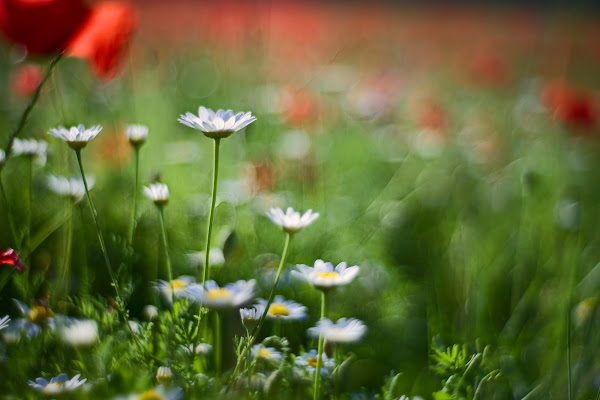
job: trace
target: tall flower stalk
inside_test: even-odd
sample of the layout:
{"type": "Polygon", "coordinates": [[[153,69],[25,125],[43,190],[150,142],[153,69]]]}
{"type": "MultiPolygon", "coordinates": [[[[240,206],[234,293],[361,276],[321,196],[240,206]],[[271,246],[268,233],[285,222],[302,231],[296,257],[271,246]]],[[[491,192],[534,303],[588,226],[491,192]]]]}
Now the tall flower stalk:
{"type": "MultiPolygon", "coordinates": [[[[169,285],[172,285],[172,268],[168,248],[168,244],[165,220],[164,219],[164,207],[168,202],[170,196],[168,186],[165,184],[159,183],[155,183],[148,186],[144,187],[144,194],[153,201],[159,212],[159,218],[161,230],[161,241],[162,239],[164,249],[167,269],[167,276],[169,285]]],[[[172,296],[172,290],[170,292],[172,296]]]]}
{"type": "Polygon", "coordinates": [[[218,182],[219,155],[220,149],[220,140],[229,136],[235,132],[241,130],[257,119],[249,112],[240,112],[236,114],[231,110],[224,110],[220,109],[216,112],[201,106],[198,111],[198,116],[189,112],[179,117],[179,122],[185,125],[201,132],[206,136],[214,140],[214,157],[211,205],[207,225],[207,229],[204,270],[203,269],[201,282],[203,286],[209,278],[210,264],[210,245],[211,241],[218,182]]]}
{"type": "Polygon", "coordinates": [[[275,293],[287,259],[289,246],[291,239],[291,233],[287,232],[281,259],[277,272],[275,280],[268,299],[259,321],[250,339],[239,356],[236,366],[232,375],[232,380],[227,388],[228,391],[236,378],[249,350],[251,349],[259,334],[266,318],[269,309],[275,295],[275,293]]]}
{"type": "Polygon", "coordinates": [[[267,217],[284,231],[286,236],[282,255],[274,283],[265,306],[264,310],[252,336],[239,356],[231,381],[227,388],[228,391],[236,379],[244,359],[259,335],[272,303],[280,278],[285,267],[292,235],[298,232],[303,228],[313,223],[319,217],[319,213],[313,213],[311,209],[307,211],[302,215],[295,211],[290,206],[285,213],[280,208],[273,208],[267,213],[267,217]]]}
{"type": "Polygon", "coordinates": [[[82,124],[67,129],[61,126],[55,129],[51,129],[49,133],[53,136],[66,142],[75,152],[88,203],[93,217],[97,232],[98,238],[106,266],[113,286],[115,290],[116,296],[117,308],[125,322],[132,336],[135,337],[128,322],[127,313],[125,309],[125,305],[120,295],[119,285],[109,259],[105,243],[98,218],[98,214],[92,200],[85,174],[82,161],[81,150],[87,146],[88,142],[97,136],[103,128],[100,126],[93,126],[87,130],[82,124]]]}
{"type": "MultiPolygon", "coordinates": [[[[313,396],[313,400],[317,400],[320,396],[321,376],[321,369],[323,365],[323,361],[324,341],[325,337],[322,331],[319,336],[318,344],[317,361],[314,383],[313,396]]],[[[321,290],[321,320],[327,317],[327,309],[326,294],[326,290],[321,290]]]]}
{"type": "Polygon", "coordinates": [[[75,151],[81,175],[84,185],[86,195],[96,228],[99,242],[106,266],[116,293],[116,298],[120,311],[124,305],[124,304],[120,296],[118,283],[112,267],[109,258],[99,222],[98,218],[98,214],[92,200],[89,190],[82,162],[81,149],[75,149],[75,151]]]}
{"type": "Polygon", "coordinates": [[[172,279],[172,269],[171,262],[169,254],[169,249],[167,237],[166,226],[164,216],[164,208],[159,206],[159,216],[162,234],[162,238],[165,255],[165,260],[167,268],[167,278],[170,283],[172,279]]]}
{"type": "Polygon", "coordinates": [[[133,238],[136,224],[137,204],[137,200],[139,189],[139,167],[140,149],[147,139],[148,131],[148,127],[141,125],[128,125],[126,133],[131,145],[134,150],[135,173],[134,178],[134,190],[131,211],[131,220],[128,238],[128,245],[131,246],[133,242],[133,238]]]}
{"type": "Polygon", "coordinates": [[[207,225],[207,230],[205,252],[205,260],[201,283],[204,285],[206,281],[210,279],[210,254],[214,214],[216,203],[216,199],[218,184],[219,155],[220,153],[220,138],[214,138],[214,153],[213,151],[214,158],[212,184],[212,194],[211,203],[207,225]]]}
{"type": "Polygon", "coordinates": [[[136,222],[137,206],[137,199],[139,188],[139,147],[134,147],[135,168],[134,183],[134,190],[132,202],[131,213],[131,220],[128,238],[128,245],[130,246],[132,245],[136,222]]]}
{"type": "MultiPolygon", "coordinates": [[[[346,262],[341,262],[335,267],[330,263],[319,259],[315,261],[313,268],[306,265],[297,265],[297,270],[292,272],[306,281],[321,292],[321,316],[318,325],[327,324],[327,293],[332,289],[336,287],[348,284],[355,278],[359,271],[359,266],[354,266],[348,267],[346,262]]],[[[316,329],[318,340],[317,363],[314,377],[313,398],[315,400],[321,397],[321,369],[323,365],[323,355],[325,336],[325,328],[316,329]]]]}

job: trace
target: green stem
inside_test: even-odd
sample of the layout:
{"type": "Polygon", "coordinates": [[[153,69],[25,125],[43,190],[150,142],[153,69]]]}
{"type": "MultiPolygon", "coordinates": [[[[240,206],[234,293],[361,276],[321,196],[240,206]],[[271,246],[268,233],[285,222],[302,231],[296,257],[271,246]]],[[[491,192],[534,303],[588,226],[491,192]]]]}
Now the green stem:
{"type": "Polygon", "coordinates": [[[28,119],[30,114],[37,102],[39,98],[42,89],[45,84],[50,76],[55,67],[62,57],[64,53],[60,53],[52,60],[45,74],[42,78],[28,105],[22,115],[17,126],[10,136],[5,152],[6,160],[8,160],[12,152],[12,148],[14,140],[20,133],[23,129],[28,119]]]}
{"type": "Polygon", "coordinates": [[[81,149],[75,150],[79,167],[83,182],[88,202],[95,224],[99,241],[104,258],[115,292],[116,296],[117,310],[123,319],[126,327],[130,335],[134,340],[140,351],[145,353],[153,359],[157,359],[153,355],[148,353],[144,348],[130,326],[128,316],[125,308],[125,304],[120,295],[119,286],[110,262],[103,237],[98,218],[98,215],[93,203],[86,180],[81,157],[81,149]]]}
{"type": "Polygon", "coordinates": [[[220,379],[222,367],[222,340],[221,336],[222,332],[222,319],[221,315],[217,312],[214,313],[216,314],[215,321],[214,339],[215,353],[215,363],[216,377],[220,379]]]}
{"type": "MultiPolygon", "coordinates": [[[[320,371],[323,364],[322,358],[324,347],[324,336],[322,332],[319,336],[318,349],[317,360],[317,364],[315,374],[315,378],[313,394],[313,400],[316,400],[320,398],[321,375],[320,371]]],[[[326,291],[321,291],[321,320],[327,316],[326,291]]]]}
{"type": "Polygon", "coordinates": [[[60,295],[64,294],[68,295],[69,283],[69,278],[71,266],[71,253],[73,236],[74,224],[73,211],[74,205],[72,199],[69,203],[69,212],[70,218],[65,246],[63,265],[60,280],[58,286],[60,295]]]}
{"type": "MultiPolygon", "coordinates": [[[[111,265],[109,257],[106,248],[98,218],[98,215],[93,203],[88,187],[81,158],[81,150],[75,150],[79,167],[83,182],[88,202],[95,224],[99,241],[104,258],[106,266],[116,293],[116,297],[119,310],[121,310],[121,306],[124,304],[120,296],[118,283],[111,265]]],[[[127,317],[125,319],[126,326],[129,326],[127,317]]]]}
{"type": "Polygon", "coordinates": [[[212,196],[211,205],[208,222],[206,242],[205,258],[204,269],[202,279],[202,286],[210,277],[209,273],[210,269],[209,261],[211,244],[213,221],[214,217],[214,211],[216,203],[217,188],[218,182],[218,177],[220,145],[220,139],[214,139],[214,160],[212,186],[212,196]]]}
{"type": "Polygon", "coordinates": [[[27,203],[26,208],[27,212],[26,229],[26,239],[24,247],[27,251],[26,258],[28,264],[31,264],[31,255],[32,251],[31,246],[31,234],[32,230],[31,226],[32,222],[32,179],[33,159],[33,155],[28,157],[28,180],[27,203]]]}
{"type": "MultiPolygon", "coordinates": [[[[249,353],[246,358],[247,358],[247,366],[248,374],[247,378],[248,382],[248,392],[247,394],[249,399],[251,397],[252,385],[253,364],[253,359],[249,353]]],[[[249,341],[250,339],[250,334],[247,330],[248,335],[247,337],[249,341]]]]}
{"type": "Polygon", "coordinates": [[[8,220],[11,232],[13,238],[14,246],[20,254],[20,246],[17,235],[14,222],[10,205],[3,183],[1,176],[1,169],[0,171],[0,190],[6,207],[8,220]]]}
{"type": "Polygon", "coordinates": [[[136,223],[137,201],[139,186],[139,146],[135,144],[134,149],[135,166],[134,187],[133,199],[131,215],[131,222],[128,239],[128,244],[130,247],[132,246],[135,227],[136,223]]]}
{"type": "MultiPolygon", "coordinates": [[[[81,274],[82,288],[82,293],[90,293],[91,289],[91,284],[88,264],[88,260],[87,255],[86,246],[81,246],[81,250],[84,255],[80,258],[85,262],[80,267],[81,274]]],[[[84,243],[86,243],[86,236],[87,231],[85,228],[85,224],[79,224],[79,234],[84,243]]],[[[84,221],[84,206],[80,203],[75,205],[78,209],[80,221],[84,221]]]]}
{"type": "Polygon", "coordinates": [[[567,322],[566,320],[567,325],[566,338],[567,344],[566,348],[567,366],[567,382],[568,396],[568,400],[572,400],[572,384],[571,361],[570,341],[571,337],[571,321],[570,317],[571,311],[571,293],[567,298],[567,322]]]}
{"type": "Polygon", "coordinates": [[[264,312],[259,321],[252,337],[238,358],[234,372],[231,376],[231,380],[225,391],[228,392],[235,381],[240,368],[246,355],[256,340],[264,323],[269,309],[274,297],[276,289],[285,265],[288,254],[289,245],[291,240],[291,234],[286,232],[286,237],[284,247],[282,254],[275,281],[271,290],[264,312]]]}
{"type": "Polygon", "coordinates": [[[159,216],[162,234],[161,234],[165,256],[167,268],[167,277],[170,285],[173,278],[172,277],[172,270],[170,258],[168,249],[168,245],[166,227],[164,220],[164,207],[161,205],[158,206],[159,212],[159,216]]]}

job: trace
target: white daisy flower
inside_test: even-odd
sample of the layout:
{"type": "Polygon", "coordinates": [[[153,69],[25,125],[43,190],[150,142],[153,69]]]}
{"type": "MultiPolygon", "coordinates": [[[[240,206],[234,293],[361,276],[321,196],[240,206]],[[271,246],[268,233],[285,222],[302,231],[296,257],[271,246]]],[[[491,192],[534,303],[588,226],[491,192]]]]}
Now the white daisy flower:
{"type": "Polygon", "coordinates": [[[172,280],[169,282],[163,280],[159,280],[154,284],[154,288],[160,293],[163,301],[171,306],[173,298],[179,298],[186,297],[186,292],[185,292],[189,285],[195,283],[195,278],[192,276],[186,276],[184,275],[172,280]]]}
{"type": "MultiPolygon", "coordinates": [[[[303,306],[303,305],[291,300],[287,300],[281,295],[276,296],[271,304],[267,313],[267,318],[270,319],[276,320],[297,321],[306,319],[308,317],[307,312],[307,307],[303,306]]],[[[258,298],[257,300],[260,306],[266,309],[267,300],[258,298]]]]}
{"type": "Polygon", "coordinates": [[[79,150],[85,147],[87,143],[98,135],[103,128],[99,125],[91,127],[87,130],[84,125],[80,123],[80,125],[71,127],[70,130],[60,125],[57,129],[52,129],[48,132],[53,136],[64,141],[74,150],[79,150]]]}
{"type": "MultiPolygon", "coordinates": [[[[50,189],[55,193],[60,196],[71,198],[72,200],[76,202],[82,199],[85,194],[85,186],[83,180],[79,177],[68,178],[63,176],[58,176],[50,175],[47,182],[50,189]]],[[[95,183],[94,177],[87,177],[88,190],[91,190],[95,183]]]]}
{"type": "Polygon", "coordinates": [[[210,280],[205,283],[205,288],[200,284],[191,284],[186,290],[187,297],[200,303],[207,308],[218,310],[225,310],[238,308],[251,301],[255,295],[255,280],[244,281],[240,280],[234,283],[230,283],[221,288],[214,280],[210,280]]]}
{"type": "MultiPolygon", "coordinates": [[[[317,350],[313,349],[300,356],[296,356],[295,360],[295,364],[303,369],[310,374],[312,374],[316,371],[317,363],[317,358],[318,354],[317,350]]],[[[320,371],[321,375],[326,375],[329,373],[329,369],[334,367],[334,360],[327,357],[327,356],[324,352],[322,355],[322,360],[323,362],[320,371]]]]}
{"type": "Polygon", "coordinates": [[[129,140],[133,147],[143,145],[147,139],[148,135],[148,127],[143,125],[136,124],[132,124],[127,126],[126,133],[129,140]]]}
{"type": "Polygon", "coordinates": [[[157,381],[161,384],[165,384],[169,383],[172,379],[173,377],[173,373],[170,367],[162,366],[158,368],[158,370],[156,376],[157,381]]]}
{"type": "Polygon", "coordinates": [[[318,338],[322,334],[327,342],[339,344],[352,343],[359,341],[366,334],[366,327],[360,320],[352,318],[348,319],[344,318],[339,319],[335,324],[329,318],[323,318],[318,321],[316,326],[308,329],[309,337],[318,338]]]}
{"type": "Polygon", "coordinates": [[[169,390],[165,389],[162,385],[157,385],[154,389],[148,390],[138,394],[133,394],[127,397],[118,398],[115,400],[180,400],[183,396],[183,392],[181,388],[177,387],[169,390]]]}
{"type": "Polygon", "coordinates": [[[30,387],[46,396],[55,396],[64,393],[73,391],[83,385],[87,379],[79,380],[80,374],[75,375],[73,378],[69,379],[67,374],[61,372],[61,374],[53,378],[49,381],[43,378],[37,378],[35,382],[30,380],[28,383],[30,387]]]}
{"type": "Polygon", "coordinates": [[[46,141],[41,140],[31,139],[23,139],[15,138],[12,147],[13,154],[16,156],[22,155],[27,156],[36,156],[39,163],[43,165],[46,163],[47,155],[47,149],[48,145],[46,141]]]}
{"type": "Polygon", "coordinates": [[[182,345],[183,350],[187,353],[190,354],[193,352],[198,355],[205,355],[205,356],[211,353],[213,349],[213,346],[209,344],[205,343],[200,343],[196,344],[182,345]]]}
{"type": "Polygon", "coordinates": [[[155,321],[159,316],[158,308],[156,306],[152,305],[146,305],[142,310],[142,314],[144,317],[146,321],[155,321]]]}
{"type": "Polygon", "coordinates": [[[4,150],[0,149],[0,166],[1,166],[5,163],[6,159],[6,154],[4,150]]]}
{"type": "Polygon", "coordinates": [[[168,202],[169,198],[169,190],[167,184],[158,183],[154,183],[144,187],[144,191],[145,195],[153,201],[156,205],[160,206],[164,205],[168,202]]]}
{"type": "Polygon", "coordinates": [[[1,318],[0,319],[0,330],[1,330],[9,326],[9,324],[8,324],[11,320],[9,316],[7,315],[1,318]]]}
{"type": "Polygon", "coordinates": [[[256,358],[262,359],[268,361],[277,362],[282,360],[283,354],[279,351],[274,348],[270,347],[265,347],[261,344],[257,344],[252,346],[251,351],[251,357],[256,358]]]}
{"type": "MultiPolygon", "coordinates": [[[[210,267],[220,267],[224,265],[225,259],[223,251],[219,248],[211,248],[209,256],[209,261],[210,267]]],[[[205,251],[200,251],[196,252],[191,252],[186,255],[191,265],[195,267],[204,266],[206,255],[205,251]]]]}
{"type": "Polygon", "coordinates": [[[250,331],[255,328],[264,313],[265,307],[264,305],[256,305],[251,308],[240,308],[240,315],[242,323],[247,330],[250,331]]]}
{"type": "Polygon", "coordinates": [[[351,282],[359,272],[359,266],[354,266],[348,267],[346,262],[341,262],[334,268],[331,263],[319,259],[314,262],[314,267],[310,267],[306,265],[300,264],[295,267],[299,270],[297,271],[292,271],[292,274],[303,279],[318,289],[323,290],[329,289],[333,287],[345,285],[351,282]]]}
{"type": "Polygon", "coordinates": [[[55,326],[55,314],[49,307],[41,305],[37,305],[32,308],[30,308],[26,305],[18,300],[14,299],[16,304],[24,318],[19,318],[14,321],[6,332],[13,332],[17,331],[20,332],[24,331],[27,337],[31,339],[32,337],[36,336],[42,332],[42,327],[45,326],[52,330],[55,326]]]}
{"type": "Polygon", "coordinates": [[[99,340],[98,327],[96,321],[87,319],[88,320],[77,320],[66,326],[61,329],[61,338],[64,343],[77,348],[87,348],[92,346],[99,340]]]}
{"type": "Polygon", "coordinates": [[[142,325],[137,322],[133,320],[129,320],[128,323],[132,333],[136,335],[138,335],[142,334],[144,329],[142,325]]]}
{"type": "Polygon", "coordinates": [[[189,112],[184,115],[181,115],[178,121],[187,126],[200,131],[206,136],[215,139],[228,137],[233,133],[242,129],[257,119],[249,112],[240,112],[236,114],[231,110],[224,110],[220,109],[215,113],[213,110],[200,106],[197,116],[189,112]]]}
{"type": "Polygon", "coordinates": [[[319,217],[319,213],[313,213],[310,209],[302,215],[298,212],[292,209],[294,208],[288,207],[285,213],[279,208],[273,208],[268,212],[266,214],[269,219],[274,223],[278,225],[286,232],[291,234],[295,233],[314,222],[319,217]]]}

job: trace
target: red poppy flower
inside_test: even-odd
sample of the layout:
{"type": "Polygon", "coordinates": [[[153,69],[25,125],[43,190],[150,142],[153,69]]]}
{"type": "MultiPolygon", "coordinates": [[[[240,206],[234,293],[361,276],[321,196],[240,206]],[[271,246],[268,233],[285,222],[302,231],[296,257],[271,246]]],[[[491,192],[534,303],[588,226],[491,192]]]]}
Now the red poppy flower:
{"type": "Polygon", "coordinates": [[[18,271],[22,274],[25,270],[25,266],[19,259],[18,255],[14,249],[9,249],[5,251],[0,251],[0,265],[10,265],[14,267],[18,271]]]}
{"type": "Polygon", "coordinates": [[[586,130],[591,130],[598,124],[599,114],[598,106],[592,94],[582,90],[577,89],[562,81],[555,81],[549,83],[544,89],[542,93],[542,101],[559,120],[567,125],[586,130]]]}
{"type": "Polygon", "coordinates": [[[56,52],[63,49],[66,44],[84,21],[89,11],[82,0],[0,0],[0,30],[12,41],[26,47],[29,52],[39,54],[56,52]]]}
{"type": "Polygon", "coordinates": [[[443,107],[439,104],[433,100],[426,100],[417,114],[417,123],[419,127],[424,128],[428,128],[436,130],[443,130],[447,127],[448,123],[448,118],[446,113],[443,107]]]}
{"type": "Polygon", "coordinates": [[[132,5],[126,3],[109,1],[94,5],[88,18],[67,45],[67,54],[71,56],[80,57],[90,62],[95,73],[102,78],[112,78],[117,72],[118,63],[137,26],[137,15],[132,5]]]}
{"type": "Polygon", "coordinates": [[[52,53],[64,50],[67,55],[82,58],[89,61],[95,73],[102,78],[112,78],[117,72],[118,62],[137,25],[137,17],[133,6],[124,2],[110,1],[94,4],[90,10],[82,0],[0,0],[0,29],[10,41],[24,45],[29,52],[40,54],[52,53]]]}

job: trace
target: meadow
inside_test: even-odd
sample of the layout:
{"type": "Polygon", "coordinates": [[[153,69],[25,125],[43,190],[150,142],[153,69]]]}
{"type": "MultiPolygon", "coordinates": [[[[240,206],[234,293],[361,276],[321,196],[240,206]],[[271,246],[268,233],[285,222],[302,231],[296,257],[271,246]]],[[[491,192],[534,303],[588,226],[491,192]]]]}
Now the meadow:
{"type": "Polygon", "coordinates": [[[43,22],[61,6],[78,4],[87,19],[55,43],[32,23],[29,37],[10,24],[29,20],[0,1],[0,148],[0,399],[64,398],[161,400],[217,398],[440,400],[457,399],[600,399],[600,263],[599,96],[600,32],[595,12],[514,8],[420,7],[329,3],[137,3],[49,1],[43,22]]]}

